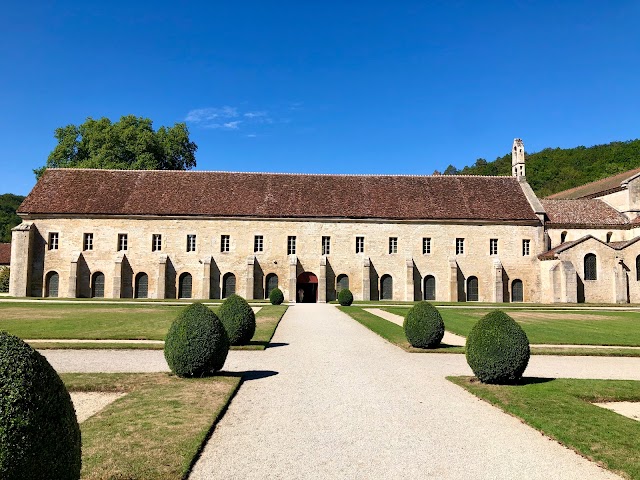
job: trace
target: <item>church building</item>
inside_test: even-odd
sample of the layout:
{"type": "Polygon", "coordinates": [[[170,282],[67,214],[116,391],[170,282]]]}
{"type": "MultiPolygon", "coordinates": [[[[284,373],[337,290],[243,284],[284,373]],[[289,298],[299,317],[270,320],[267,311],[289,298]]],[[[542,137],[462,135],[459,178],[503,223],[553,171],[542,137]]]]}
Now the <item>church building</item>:
{"type": "Polygon", "coordinates": [[[566,303],[589,302],[621,303],[640,302],[640,168],[539,200],[526,180],[524,145],[516,138],[512,152],[512,176],[323,175],[189,171],[145,171],[77,169],[48,169],[17,211],[24,221],[12,233],[10,294],[17,297],[191,298],[220,299],[236,292],[248,299],[264,299],[278,286],[290,302],[324,302],[334,300],[341,288],[350,288],[356,300],[409,300],[566,303]]]}

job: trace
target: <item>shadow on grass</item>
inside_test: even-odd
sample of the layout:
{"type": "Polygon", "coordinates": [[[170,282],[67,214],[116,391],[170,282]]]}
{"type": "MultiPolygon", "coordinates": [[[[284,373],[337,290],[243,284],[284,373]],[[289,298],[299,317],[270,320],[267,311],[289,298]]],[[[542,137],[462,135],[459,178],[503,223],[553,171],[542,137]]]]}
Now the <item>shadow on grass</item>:
{"type": "Polygon", "coordinates": [[[215,376],[230,377],[240,377],[244,383],[244,381],[257,380],[267,378],[278,374],[279,372],[268,370],[251,370],[253,371],[237,372],[231,372],[223,371],[215,373],[215,376]]]}
{"type": "MultiPolygon", "coordinates": [[[[525,386],[530,385],[541,384],[551,382],[556,380],[556,378],[534,377],[523,377],[516,382],[512,383],[488,384],[486,385],[509,386],[525,386]]],[[[475,377],[468,377],[468,382],[472,384],[483,384],[478,378],[474,376],[475,377]]]]}

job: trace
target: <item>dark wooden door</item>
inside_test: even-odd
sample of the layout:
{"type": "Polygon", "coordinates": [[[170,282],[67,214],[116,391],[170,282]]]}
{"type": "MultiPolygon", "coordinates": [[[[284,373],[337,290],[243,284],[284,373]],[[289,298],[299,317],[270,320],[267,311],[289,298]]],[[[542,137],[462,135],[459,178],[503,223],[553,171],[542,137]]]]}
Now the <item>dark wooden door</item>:
{"type": "Polygon", "coordinates": [[[191,274],[187,273],[183,273],[180,277],[179,282],[179,294],[178,298],[183,298],[187,299],[192,298],[192,278],[191,274]]]}
{"type": "Polygon", "coordinates": [[[231,295],[235,294],[236,288],[236,279],[235,275],[231,273],[227,273],[223,279],[223,285],[222,298],[226,298],[231,295]]]}
{"type": "Polygon", "coordinates": [[[104,298],[105,282],[105,278],[104,273],[98,272],[93,275],[93,282],[92,297],[99,298],[104,298]]]}
{"type": "Polygon", "coordinates": [[[278,276],[275,274],[268,274],[266,280],[266,287],[265,298],[269,298],[271,291],[277,288],[278,288],[278,276]]]}
{"type": "Polygon", "coordinates": [[[57,272],[49,273],[48,279],[46,296],[51,297],[59,297],[59,276],[57,272]]]}
{"type": "Polygon", "coordinates": [[[512,284],[512,302],[523,302],[523,282],[520,280],[514,280],[512,284]]]}
{"type": "Polygon", "coordinates": [[[468,279],[467,286],[467,301],[478,301],[478,279],[475,277],[471,277],[468,279]]]}
{"type": "Polygon", "coordinates": [[[381,300],[393,300],[393,281],[391,275],[384,275],[381,279],[381,300]]]}
{"type": "Polygon", "coordinates": [[[424,300],[431,300],[431,301],[436,299],[436,284],[435,277],[430,275],[430,276],[425,277],[424,284],[424,300]]]}
{"type": "Polygon", "coordinates": [[[146,273],[140,273],[136,276],[135,293],[135,298],[148,298],[148,277],[146,273]]]}

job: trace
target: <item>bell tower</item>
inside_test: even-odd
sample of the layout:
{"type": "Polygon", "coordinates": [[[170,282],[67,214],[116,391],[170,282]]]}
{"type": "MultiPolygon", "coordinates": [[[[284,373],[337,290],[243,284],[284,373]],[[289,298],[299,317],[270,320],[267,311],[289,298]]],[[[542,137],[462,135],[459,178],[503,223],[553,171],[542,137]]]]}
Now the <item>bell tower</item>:
{"type": "Polygon", "coordinates": [[[516,177],[519,179],[525,177],[525,160],[524,147],[522,139],[516,138],[513,143],[512,154],[512,176],[516,177]]]}

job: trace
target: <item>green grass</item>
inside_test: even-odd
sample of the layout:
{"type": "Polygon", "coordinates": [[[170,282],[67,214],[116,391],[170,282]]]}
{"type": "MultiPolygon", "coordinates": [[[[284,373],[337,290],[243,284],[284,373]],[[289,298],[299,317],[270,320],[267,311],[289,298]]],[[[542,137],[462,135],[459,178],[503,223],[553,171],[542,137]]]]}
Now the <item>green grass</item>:
{"type": "Polygon", "coordinates": [[[181,479],[186,477],[216,422],[220,418],[241,382],[241,376],[222,376],[194,379],[183,379],[167,374],[62,374],[62,378],[69,391],[85,391],[126,392],[127,394],[81,424],[82,444],[82,479],[181,479]]]}
{"type": "Polygon", "coordinates": [[[365,311],[361,308],[352,306],[348,307],[337,307],[342,311],[361,324],[391,343],[409,352],[447,353],[464,353],[464,347],[458,347],[441,344],[439,348],[431,349],[421,349],[412,347],[407,340],[402,327],[392,322],[388,321],[373,314],[365,311]]]}
{"type": "MultiPolygon", "coordinates": [[[[5,303],[0,302],[0,330],[5,330],[24,339],[36,340],[40,339],[121,340],[141,339],[148,340],[163,340],[170,325],[183,307],[158,304],[135,305],[127,304],[95,304],[43,302],[5,303]]],[[[236,349],[264,349],[272,337],[282,316],[287,309],[285,305],[276,306],[265,304],[256,315],[256,331],[249,345],[231,348],[236,349]]],[[[32,342],[35,348],[64,348],[127,349],[132,348],[163,349],[162,345],[119,344],[61,343],[32,342]]],[[[214,306],[210,308],[215,312],[220,307],[214,306]]]]}
{"type": "Polygon", "coordinates": [[[624,401],[640,402],[640,381],[553,379],[524,378],[522,384],[513,386],[484,385],[468,377],[447,377],[452,381],[484,400],[521,419],[529,425],[593,461],[599,462],[608,469],[632,479],[640,479],[640,422],[633,420],[592,404],[593,402],[624,401]]]}
{"type": "MultiPolygon", "coordinates": [[[[525,310],[511,311],[507,312],[522,326],[532,344],[555,344],[630,346],[640,346],[640,312],[610,311],[573,311],[537,310],[525,310]]],[[[486,314],[488,310],[452,309],[440,309],[447,330],[458,335],[467,336],[473,326],[482,316],[486,314]]],[[[389,312],[403,316],[407,313],[407,308],[397,307],[382,307],[389,312]]]]}

